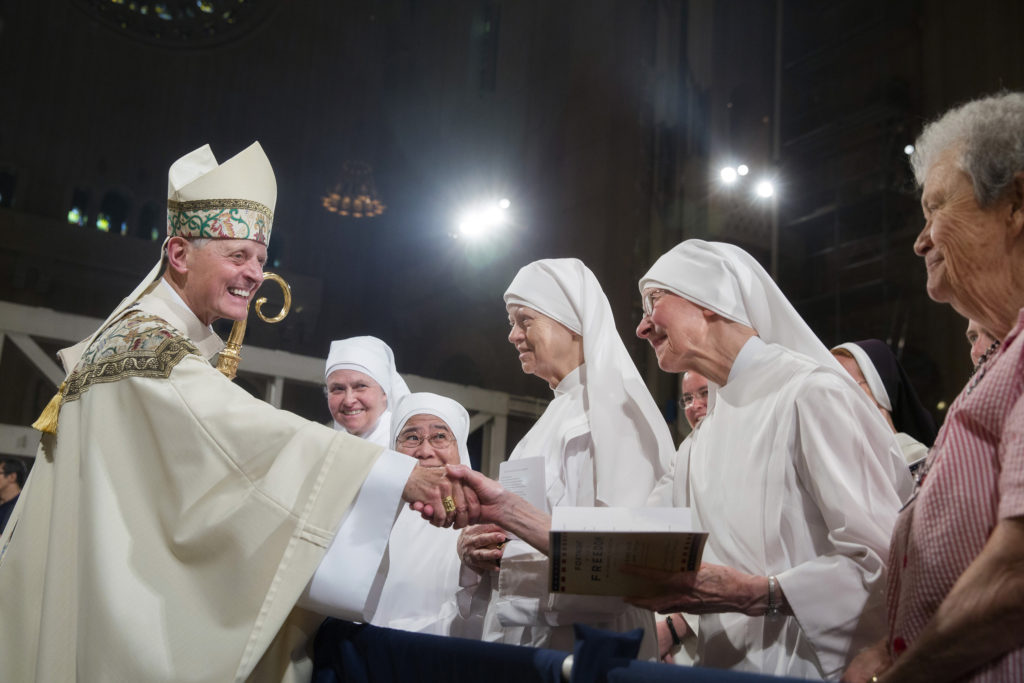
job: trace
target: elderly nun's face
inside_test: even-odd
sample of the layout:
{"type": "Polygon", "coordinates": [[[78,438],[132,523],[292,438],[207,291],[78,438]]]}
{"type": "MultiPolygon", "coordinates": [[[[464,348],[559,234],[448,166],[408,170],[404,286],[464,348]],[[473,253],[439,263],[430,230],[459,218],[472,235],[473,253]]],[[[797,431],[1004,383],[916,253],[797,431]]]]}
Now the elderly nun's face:
{"type": "Polygon", "coordinates": [[[329,409],[334,420],[346,429],[348,433],[364,438],[376,425],[380,417],[387,408],[386,396],[379,384],[366,374],[352,369],[339,369],[329,374],[326,385],[329,409]]]}
{"type": "Polygon", "coordinates": [[[707,333],[707,323],[704,309],[677,295],[661,289],[649,289],[644,292],[645,314],[636,331],[637,336],[647,340],[655,351],[660,369],[669,372],[681,372],[695,369],[691,362],[693,356],[700,355],[708,344],[707,333]]]}
{"type": "Polygon", "coordinates": [[[927,271],[927,292],[933,300],[952,304],[957,311],[968,317],[987,321],[992,312],[992,302],[1004,299],[1013,292],[1006,291],[1008,274],[1012,269],[1010,257],[1016,236],[1012,229],[1012,202],[1010,198],[1000,200],[988,209],[981,208],[976,201],[970,178],[956,166],[954,150],[949,150],[939,158],[926,175],[922,195],[922,207],[926,223],[914,246],[915,252],[924,258],[927,271]]]}
{"type": "Polygon", "coordinates": [[[582,338],[558,322],[528,307],[512,304],[507,307],[511,329],[508,339],[518,352],[523,372],[535,375],[547,381],[551,387],[557,386],[563,378],[583,362],[582,338]]]}
{"type": "Polygon", "coordinates": [[[396,438],[395,450],[419,459],[418,466],[427,467],[437,467],[449,464],[459,464],[460,460],[456,439],[446,422],[438,417],[427,414],[419,414],[408,419],[396,438]]]}

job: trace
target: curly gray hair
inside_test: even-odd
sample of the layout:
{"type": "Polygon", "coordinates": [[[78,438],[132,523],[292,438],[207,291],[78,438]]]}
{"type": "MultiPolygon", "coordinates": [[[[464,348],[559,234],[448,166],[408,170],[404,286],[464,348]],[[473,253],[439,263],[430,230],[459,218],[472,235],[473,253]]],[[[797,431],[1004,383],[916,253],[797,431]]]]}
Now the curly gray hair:
{"type": "Polygon", "coordinates": [[[1024,92],[1004,92],[995,95],[971,101],[950,110],[926,126],[914,144],[915,149],[910,160],[917,183],[921,187],[928,171],[947,150],[956,148],[955,164],[971,179],[977,204],[984,208],[990,206],[1003,195],[1017,172],[1024,171],[1024,92]]]}

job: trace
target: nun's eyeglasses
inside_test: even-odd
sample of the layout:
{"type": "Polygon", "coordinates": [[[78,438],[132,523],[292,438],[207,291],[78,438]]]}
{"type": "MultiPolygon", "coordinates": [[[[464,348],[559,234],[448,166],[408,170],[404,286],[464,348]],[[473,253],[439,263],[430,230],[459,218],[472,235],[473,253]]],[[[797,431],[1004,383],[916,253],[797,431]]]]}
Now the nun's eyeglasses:
{"type": "Polygon", "coordinates": [[[666,290],[661,288],[653,288],[645,291],[642,296],[642,302],[644,314],[647,318],[652,315],[654,306],[660,299],[663,296],[671,293],[666,290]]]}
{"type": "Polygon", "coordinates": [[[445,432],[438,432],[427,437],[420,433],[411,432],[411,433],[400,435],[397,440],[400,445],[415,449],[427,441],[433,448],[446,448],[456,441],[452,434],[445,432]]]}
{"type": "Polygon", "coordinates": [[[694,393],[684,393],[678,402],[679,407],[684,410],[691,407],[696,400],[702,400],[706,405],[708,397],[708,391],[707,386],[703,388],[699,389],[694,393]]]}

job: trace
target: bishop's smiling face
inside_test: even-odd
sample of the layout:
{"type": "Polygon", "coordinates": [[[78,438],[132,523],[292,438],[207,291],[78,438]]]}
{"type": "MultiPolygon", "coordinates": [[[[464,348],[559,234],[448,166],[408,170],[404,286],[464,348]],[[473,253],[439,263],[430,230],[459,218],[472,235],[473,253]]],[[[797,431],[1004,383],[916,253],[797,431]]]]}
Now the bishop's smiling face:
{"type": "Polygon", "coordinates": [[[251,240],[237,239],[213,239],[200,246],[190,244],[186,255],[187,273],[180,292],[182,297],[199,319],[207,325],[220,318],[243,320],[247,315],[249,302],[263,280],[262,270],[267,258],[266,246],[251,240]]]}

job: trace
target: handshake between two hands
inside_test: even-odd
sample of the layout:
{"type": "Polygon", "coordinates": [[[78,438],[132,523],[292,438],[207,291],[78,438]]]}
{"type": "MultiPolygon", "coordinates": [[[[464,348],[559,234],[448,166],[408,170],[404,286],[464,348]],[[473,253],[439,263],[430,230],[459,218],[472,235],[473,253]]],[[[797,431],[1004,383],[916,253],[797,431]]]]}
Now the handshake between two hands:
{"type": "Polygon", "coordinates": [[[435,526],[461,528],[468,525],[490,522],[498,523],[507,492],[496,482],[464,465],[450,465],[443,467],[414,467],[403,491],[403,499],[410,503],[410,507],[435,526]]]}

